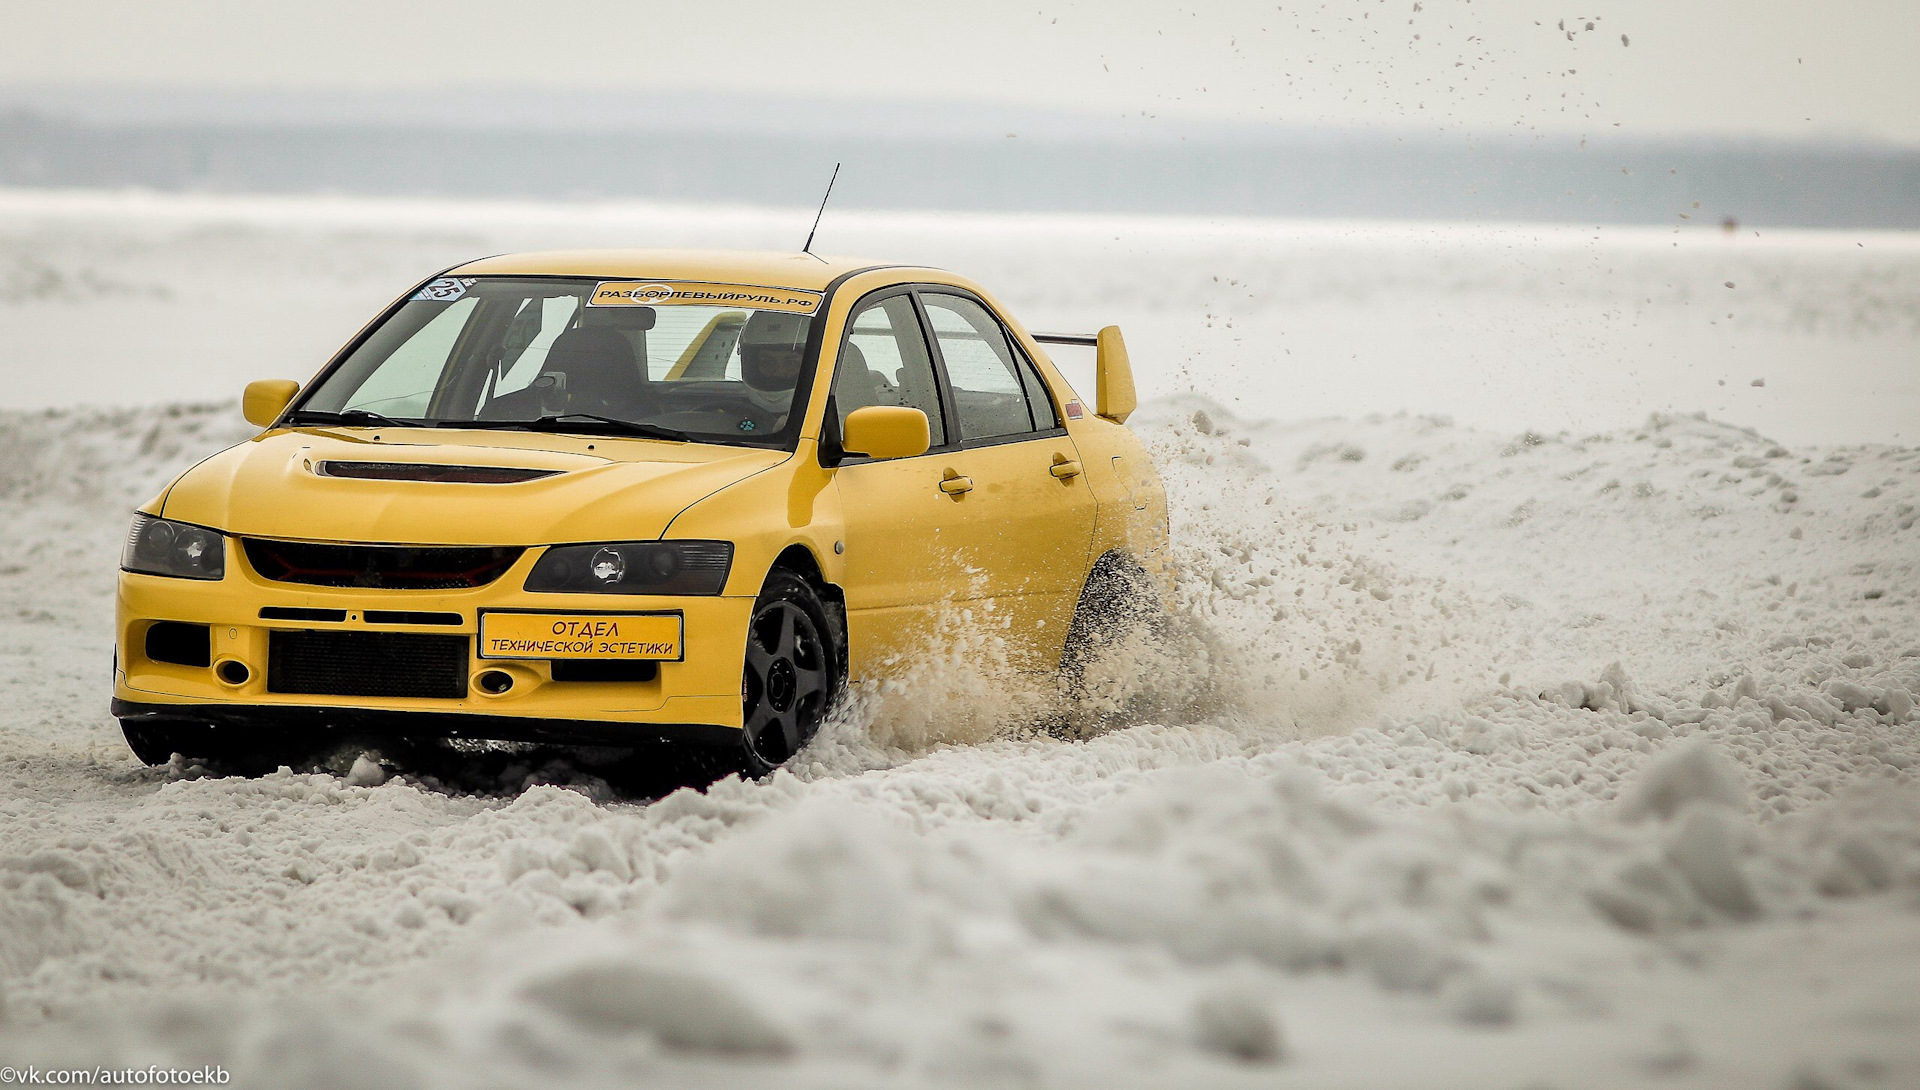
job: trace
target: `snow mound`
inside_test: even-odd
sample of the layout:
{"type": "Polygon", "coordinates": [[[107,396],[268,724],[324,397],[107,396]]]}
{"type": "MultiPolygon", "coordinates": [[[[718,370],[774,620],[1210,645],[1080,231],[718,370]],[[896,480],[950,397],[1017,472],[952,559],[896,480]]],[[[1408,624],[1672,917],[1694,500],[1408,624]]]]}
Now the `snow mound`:
{"type": "Polygon", "coordinates": [[[597,960],[537,976],[522,987],[520,995],[528,1005],[550,1012],[569,1028],[593,1037],[613,1037],[646,1033],[668,1049],[723,1055],[785,1055],[793,1050],[792,1038],[720,980],[643,963],[597,960]]]}
{"type": "Polygon", "coordinates": [[[1630,819],[1650,816],[1669,820],[1690,805],[1720,806],[1738,812],[1745,810],[1749,793],[1738,768],[1716,749],[1706,743],[1691,743],[1677,747],[1646,771],[1630,788],[1620,807],[1620,814],[1630,819]]]}
{"type": "Polygon", "coordinates": [[[1894,1081],[1916,1072],[1908,994],[1920,937],[1920,610],[1912,524],[1920,455],[1890,446],[1789,451],[1752,432],[1686,416],[1596,435],[1489,434],[1418,416],[1268,424],[1191,400],[1148,406],[1139,419],[1173,494],[1180,617],[1168,645],[1122,655],[1113,713],[1072,740],[1036,729],[1014,672],[954,686],[953,667],[995,655],[990,617],[927,670],[852,710],[781,774],[648,800],[622,799],[587,763],[513,758],[463,777],[359,753],[249,781],[135,766],[99,709],[113,564],[127,506],[233,426],[208,409],[9,416],[0,501],[17,530],[0,544],[0,646],[25,667],[0,679],[13,711],[0,722],[0,1048],[14,1064],[225,1063],[237,1080],[286,1085],[716,1084],[1213,1085],[1283,1073],[1304,1085],[1628,1085],[1663,1076],[1741,1087],[1873,1062],[1894,1081]]]}
{"type": "Polygon", "coordinates": [[[43,502],[84,502],[124,506],[143,501],[187,466],[258,431],[243,423],[234,405],[176,405],[160,409],[68,409],[33,412],[0,412],[0,501],[43,502]]]}

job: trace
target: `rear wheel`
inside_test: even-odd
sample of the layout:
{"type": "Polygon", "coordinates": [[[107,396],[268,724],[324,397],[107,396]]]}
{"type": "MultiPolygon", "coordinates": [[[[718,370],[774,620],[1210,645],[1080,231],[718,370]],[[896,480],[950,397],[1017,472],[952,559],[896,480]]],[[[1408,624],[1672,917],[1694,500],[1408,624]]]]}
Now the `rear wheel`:
{"type": "Polygon", "coordinates": [[[1060,666],[1064,705],[1055,729],[1066,736],[1089,737],[1110,728],[1151,715],[1158,703],[1161,680],[1157,674],[1172,665],[1166,658],[1170,625],[1159,588],[1151,575],[1129,558],[1111,553],[1098,561],[1089,576],[1071,623],[1060,666]]]}
{"type": "Polygon", "coordinates": [[[1151,576],[1137,563],[1116,553],[1101,557],[1089,575],[1068,630],[1060,671],[1070,690],[1079,689],[1091,664],[1108,649],[1141,632],[1156,638],[1165,634],[1167,621],[1160,593],[1151,576]]]}
{"type": "Polygon", "coordinates": [[[813,737],[838,695],[840,685],[840,666],[827,613],[816,590],[804,579],[789,571],[774,570],[756,601],[748,631],[742,682],[743,722],[741,749],[743,771],[750,776],[763,776],[787,761],[813,737]]]}

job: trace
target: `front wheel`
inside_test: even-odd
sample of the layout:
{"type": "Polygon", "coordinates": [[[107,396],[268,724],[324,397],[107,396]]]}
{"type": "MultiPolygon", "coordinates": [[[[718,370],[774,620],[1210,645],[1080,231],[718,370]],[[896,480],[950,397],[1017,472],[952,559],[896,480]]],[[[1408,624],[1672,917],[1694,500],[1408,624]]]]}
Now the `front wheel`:
{"type": "Polygon", "coordinates": [[[812,585],[792,572],[777,570],[770,575],[755,604],[747,635],[742,687],[743,721],[741,752],[745,772],[752,777],[765,776],[791,758],[813,737],[839,693],[840,677],[836,643],[832,638],[828,615],[812,585]]]}
{"type": "Polygon", "coordinates": [[[211,733],[211,726],[154,725],[122,718],[121,724],[124,737],[134,756],[147,766],[166,765],[176,752],[196,753],[201,747],[201,736],[211,733]]]}
{"type": "Polygon", "coordinates": [[[204,763],[221,772],[249,776],[267,775],[282,765],[300,767],[328,741],[324,734],[302,730],[258,728],[252,730],[203,722],[173,720],[152,721],[124,718],[120,720],[125,739],[136,758],[150,766],[167,765],[175,753],[204,763]]]}

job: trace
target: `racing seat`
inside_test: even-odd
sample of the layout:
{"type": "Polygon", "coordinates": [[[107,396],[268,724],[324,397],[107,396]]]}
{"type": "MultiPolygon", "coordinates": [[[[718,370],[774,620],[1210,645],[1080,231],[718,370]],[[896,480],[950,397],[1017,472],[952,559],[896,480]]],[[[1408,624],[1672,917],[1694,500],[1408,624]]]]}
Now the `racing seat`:
{"type": "Polygon", "coordinates": [[[561,412],[589,413],[629,420],[642,420],[655,409],[645,371],[640,367],[631,341],[618,330],[607,328],[572,328],[560,334],[551,345],[539,376],[527,388],[493,399],[479,414],[483,420],[531,419],[550,411],[543,403],[547,377],[564,374],[565,399],[561,412]]]}
{"type": "Polygon", "coordinates": [[[928,416],[931,431],[936,443],[941,441],[943,416],[938,391],[934,385],[931,370],[921,370],[907,364],[899,369],[899,386],[888,385],[892,400],[885,403],[920,409],[928,416]]]}
{"type": "Polygon", "coordinates": [[[895,403],[882,397],[880,392],[891,387],[882,375],[868,367],[864,353],[857,345],[848,342],[840,353],[834,390],[835,399],[841,419],[858,408],[895,403]]]}

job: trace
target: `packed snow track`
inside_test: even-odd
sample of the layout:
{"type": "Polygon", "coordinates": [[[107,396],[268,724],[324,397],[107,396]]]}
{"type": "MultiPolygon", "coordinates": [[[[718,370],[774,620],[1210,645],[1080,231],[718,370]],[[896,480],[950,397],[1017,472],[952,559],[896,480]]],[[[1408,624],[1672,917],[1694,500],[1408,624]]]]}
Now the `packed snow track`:
{"type": "Polygon", "coordinates": [[[1886,446],[1788,450],[1755,433],[1685,416],[1593,436],[1491,435],[1419,418],[1257,425],[1192,399],[1155,406],[1144,423],[1175,496],[1184,631],[1115,675],[1162,679],[1114,698],[1135,711],[1077,741],[1026,730],[1034,700],[1016,679],[942,665],[993,661],[992,626],[962,624],[916,675],[861,702],[783,774],[648,800],[563,755],[482,756],[424,771],[356,751],[321,769],[242,779],[136,764],[103,711],[113,550],[128,506],[162,471],[239,434],[225,407],[9,415],[1,424],[7,707],[0,735],[1,1052],[15,1064],[224,1063],[242,1085],[717,1084],[1252,1085],[1284,1073],[1309,1085],[1786,1085],[1906,1085],[1920,1070],[1913,978],[1920,967],[1920,787],[1915,786],[1920,452],[1886,446]]]}
{"type": "Polygon", "coordinates": [[[0,1066],[225,1066],[235,1087],[635,1086],[1861,1088],[1920,1086],[1920,450],[1912,446],[1912,387],[1873,378],[1920,343],[1920,260],[1881,241],[1500,231],[872,217],[837,220],[848,247],[977,269],[1016,310],[1075,326],[1122,320],[1152,400],[1134,420],[1168,478],[1181,612],[1167,639],[1101,664],[1096,698],[1059,731],[1050,690],[1005,671],[995,618],[956,613],[945,639],[893,685],[865,693],[781,774],[673,792],[611,753],[502,750],[407,755],[349,747],[312,767],[248,779],[135,762],[106,712],[115,560],[131,509],[180,468],[247,433],[233,405],[180,404],[278,373],[300,375],[407,276],[475,254],[589,240],[791,245],[775,213],[321,201],[10,195],[0,205],[6,368],[59,394],[0,416],[0,1066]],[[1398,398],[1461,418],[1366,414],[1383,358],[1405,358],[1398,398]],[[39,410],[77,400],[147,407],[39,410]]]}

